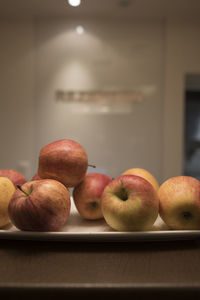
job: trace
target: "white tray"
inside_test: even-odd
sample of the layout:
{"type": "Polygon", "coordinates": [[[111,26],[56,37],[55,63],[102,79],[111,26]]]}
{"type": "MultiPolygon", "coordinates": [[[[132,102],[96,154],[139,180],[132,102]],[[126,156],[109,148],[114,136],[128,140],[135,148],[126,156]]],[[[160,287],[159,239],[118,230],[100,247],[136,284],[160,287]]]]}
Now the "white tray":
{"type": "Polygon", "coordinates": [[[158,217],[155,223],[150,231],[134,232],[119,232],[115,231],[109,227],[103,219],[94,221],[85,220],[80,216],[75,207],[72,198],[71,200],[71,209],[70,216],[67,221],[65,225],[57,232],[43,232],[21,231],[17,229],[14,225],[9,225],[1,230],[0,231],[0,239],[19,240],[27,240],[50,241],[68,241],[81,242],[85,241],[90,242],[115,242],[148,241],[171,240],[183,240],[200,239],[200,230],[170,230],[164,223],[160,217],[158,217]]]}

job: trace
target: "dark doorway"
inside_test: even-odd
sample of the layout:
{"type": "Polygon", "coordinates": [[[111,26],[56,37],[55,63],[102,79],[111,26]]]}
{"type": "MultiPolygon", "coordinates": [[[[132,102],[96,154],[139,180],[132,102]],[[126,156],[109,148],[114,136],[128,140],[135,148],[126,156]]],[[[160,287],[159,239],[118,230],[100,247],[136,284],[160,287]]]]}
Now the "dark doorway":
{"type": "Polygon", "coordinates": [[[184,148],[184,175],[192,176],[200,180],[200,90],[186,90],[185,97],[185,125],[184,148]]]}

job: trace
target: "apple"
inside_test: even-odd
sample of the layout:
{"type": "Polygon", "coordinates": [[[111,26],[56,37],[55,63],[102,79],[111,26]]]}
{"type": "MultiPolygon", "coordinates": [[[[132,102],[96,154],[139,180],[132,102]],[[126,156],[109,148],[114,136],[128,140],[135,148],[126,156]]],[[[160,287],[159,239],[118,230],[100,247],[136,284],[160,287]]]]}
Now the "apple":
{"type": "Polygon", "coordinates": [[[26,231],[58,231],[61,227],[67,220],[69,216],[71,204],[69,192],[67,188],[61,183],[55,180],[51,179],[46,179],[42,180],[30,181],[18,187],[15,192],[9,203],[8,210],[9,216],[12,222],[18,229],[26,231]]]}
{"type": "Polygon", "coordinates": [[[88,173],[80,184],[75,187],[73,191],[73,199],[76,207],[81,216],[86,219],[93,220],[104,218],[102,213],[100,204],[101,198],[102,193],[104,189],[112,180],[110,177],[104,174],[98,173],[88,173]]]}
{"type": "Polygon", "coordinates": [[[159,213],[164,222],[172,229],[179,230],[195,230],[200,229],[200,181],[193,177],[189,176],[178,176],[167,179],[165,182],[163,182],[158,191],[158,195],[160,203],[159,206],[159,213]]]}
{"type": "Polygon", "coordinates": [[[61,182],[67,187],[73,187],[80,183],[83,179],[86,173],[88,166],[88,159],[87,154],[85,150],[78,142],[71,140],[65,139],[61,139],[63,140],[58,140],[51,143],[43,147],[40,151],[39,157],[38,174],[42,179],[54,179],[61,182]]]}
{"type": "Polygon", "coordinates": [[[37,180],[41,180],[40,176],[36,173],[32,178],[31,181],[37,180]]]}
{"type": "Polygon", "coordinates": [[[15,170],[11,169],[0,169],[0,176],[2,177],[6,177],[10,179],[13,183],[15,186],[16,188],[18,183],[20,185],[21,185],[25,183],[27,181],[23,174],[22,174],[19,172],[15,170]]]}
{"type": "Polygon", "coordinates": [[[156,179],[150,172],[145,169],[141,168],[132,168],[127,170],[121,175],[133,175],[140,176],[147,180],[148,181],[152,184],[156,191],[158,191],[159,187],[158,181],[156,179]]]}
{"type": "Polygon", "coordinates": [[[8,206],[11,199],[15,191],[15,187],[13,183],[9,178],[5,177],[0,177],[0,227],[2,227],[7,225],[10,223],[10,219],[8,213],[8,206]]]}
{"type": "Polygon", "coordinates": [[[145,179],[139,176],[133,175],[121,175],[108,184],[105,188],[102,194],[101,203],[101,207],[103,215],[108,225],[115,230],[120,231],[142,231],[151,229],[158,216],[159,205],[159,201],[157,193],[151,184],[145,179]]]}

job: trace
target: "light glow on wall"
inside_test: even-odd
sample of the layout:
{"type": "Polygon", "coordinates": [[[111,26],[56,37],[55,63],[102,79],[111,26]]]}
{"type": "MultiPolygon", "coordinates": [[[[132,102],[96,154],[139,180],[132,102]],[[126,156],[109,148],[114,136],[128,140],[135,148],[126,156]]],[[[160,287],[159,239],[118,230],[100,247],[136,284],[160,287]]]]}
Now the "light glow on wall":
{"type": "Polygon", "coordinates": [[[76,27],[76,30],[77,34],[82,35],[84,32],[84,28],[83,27],[79,25],[79,26],[76,27]]]}

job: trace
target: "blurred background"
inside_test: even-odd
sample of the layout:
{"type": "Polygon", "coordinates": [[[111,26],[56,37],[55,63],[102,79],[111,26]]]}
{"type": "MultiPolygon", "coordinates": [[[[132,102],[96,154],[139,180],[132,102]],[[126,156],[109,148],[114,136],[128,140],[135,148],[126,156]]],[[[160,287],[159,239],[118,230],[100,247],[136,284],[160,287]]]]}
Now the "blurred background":
{"type": "Polygon", "coordinates": [[[30,179],[37,171],[38,157],[41,147],[55,140],[63,138],[76,140],[87,150],[90,164],[96,164],[97,170],[115,178],[129,168],[137,167],[144,168],[151,172],[160,183],[170,177],[184,174],[193,176],[200,179],[200,0],[82,0],[79,6],[77,0],[71,6],[67,0],[0,0],[0,169],[16,169],[30,179]]]}

